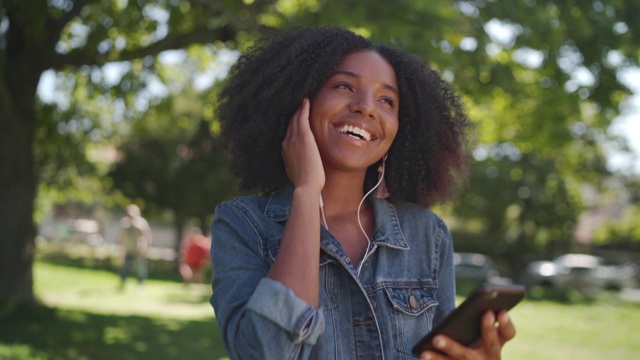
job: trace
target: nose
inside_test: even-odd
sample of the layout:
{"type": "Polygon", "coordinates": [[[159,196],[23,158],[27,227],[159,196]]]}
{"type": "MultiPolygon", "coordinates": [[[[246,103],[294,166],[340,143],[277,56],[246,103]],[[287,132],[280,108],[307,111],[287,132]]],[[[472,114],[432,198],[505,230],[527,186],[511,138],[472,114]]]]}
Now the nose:
{"type": "Polygon", "coordinates": [[[351,102],[350,107],[351,112],[360,114],[361,116],[372,119],[375,118],[375,102],[372,94],[368,94],[365,90],[354,95],[351,102]]]}

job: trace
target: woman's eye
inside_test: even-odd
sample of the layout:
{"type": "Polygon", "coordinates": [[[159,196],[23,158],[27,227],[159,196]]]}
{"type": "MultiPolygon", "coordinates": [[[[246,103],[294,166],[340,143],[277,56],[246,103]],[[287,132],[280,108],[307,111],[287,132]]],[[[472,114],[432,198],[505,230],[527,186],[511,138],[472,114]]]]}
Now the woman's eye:
{"type": "Polygon", "coordinates": [[[343,89],[352,90],[353,88],[351,84],[347,83],[337,83],[335,87],[339,89],[343,89]]]}
{"type": "Polygon", "coordinates": [[[382,102],[387,104],[393,106],[395,102],[394,101],[392,98],[388,97],[385,97],[381,98],[381,100],[382,102]]]}

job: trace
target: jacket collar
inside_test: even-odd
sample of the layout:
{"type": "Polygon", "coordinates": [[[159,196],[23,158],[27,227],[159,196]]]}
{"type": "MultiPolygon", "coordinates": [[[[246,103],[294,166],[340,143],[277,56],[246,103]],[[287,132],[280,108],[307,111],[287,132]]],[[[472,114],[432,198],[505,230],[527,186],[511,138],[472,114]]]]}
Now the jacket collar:
{"type": "MultiPolygon", "coordinates": [[[[376,244],[401,249],[410,249],[401,230],[396,206],[385,200],[371,196],[371,200],[373,207],[375,222],[376,226],[372,242],[376,244]]],[[[265,215],[271,219],[278,222],[283,222],[288,219],[293,193],[293,185],[288,183],[270,197],[268,203],[265,209],[265,215]]]]}

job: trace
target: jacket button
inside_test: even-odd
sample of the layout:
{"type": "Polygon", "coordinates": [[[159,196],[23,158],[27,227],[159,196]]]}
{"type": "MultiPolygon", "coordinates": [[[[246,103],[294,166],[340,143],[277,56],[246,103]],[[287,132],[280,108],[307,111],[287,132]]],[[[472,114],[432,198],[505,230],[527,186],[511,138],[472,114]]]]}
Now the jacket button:
{"type": "Polygon", "coordinates": [[[409,298],[409,303],[411,307],[411,308],[416,309],[418,308],[418,302],[415,296],[411,295],[409,298]]]}

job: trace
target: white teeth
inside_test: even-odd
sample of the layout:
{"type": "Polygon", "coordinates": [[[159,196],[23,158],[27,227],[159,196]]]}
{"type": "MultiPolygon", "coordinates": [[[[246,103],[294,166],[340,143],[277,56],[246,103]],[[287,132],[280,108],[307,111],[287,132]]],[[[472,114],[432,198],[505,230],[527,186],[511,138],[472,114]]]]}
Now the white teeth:
{"type": "Polygon", "coordinates": [[[342,133],[352,136],[359,139],[363,139],[367,141],[371,141],[372,135],[364,129],[350,125],[342,125],[338,130],[342,133]],[[357,135],[359,136],[354,136],[357,135]]]}

